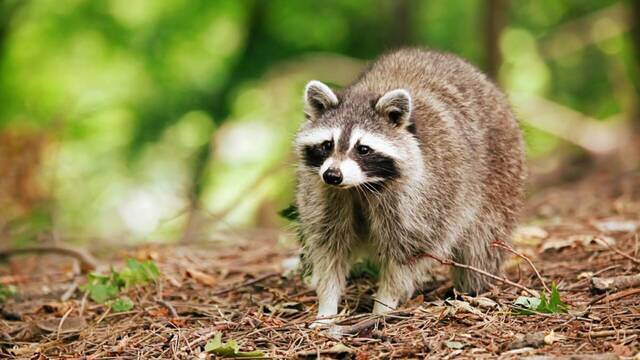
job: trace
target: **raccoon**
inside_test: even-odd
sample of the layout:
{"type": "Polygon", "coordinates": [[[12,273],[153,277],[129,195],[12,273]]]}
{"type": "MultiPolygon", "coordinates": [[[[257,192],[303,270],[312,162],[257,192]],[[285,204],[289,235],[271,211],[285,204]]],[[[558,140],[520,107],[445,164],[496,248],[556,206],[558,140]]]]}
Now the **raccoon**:
{"type": "MultiPolygon", "coordinates": [[[[381,56],[354,83],[337,92],[319,81],[309,81],[304,90],[305,120],[295,137],[295,148],[298,159],[296,200],[304,243],[304,253],[312,268],[312,283],[318,295],[318,316],[314,326],[331,323],[336,314],[347,276],[354,259],[364,256],[380,266],[380,278],[372,312],[382,314],[396,308],[429,279],[435,260],[420,255],[427,253],[498,274],[505,255],[490,244],[495,240],[508,242],[515,226],[522,199],[525,176],[523,143],[519,126],[505,97],[490,80],[472,65],[454,55],[423,49],[404,49],[381,56]]],[[[464,292],[478,292],[486,289],[489,279],[475,272],[453,267],[451,274],[455,287],[464,292]]]]}

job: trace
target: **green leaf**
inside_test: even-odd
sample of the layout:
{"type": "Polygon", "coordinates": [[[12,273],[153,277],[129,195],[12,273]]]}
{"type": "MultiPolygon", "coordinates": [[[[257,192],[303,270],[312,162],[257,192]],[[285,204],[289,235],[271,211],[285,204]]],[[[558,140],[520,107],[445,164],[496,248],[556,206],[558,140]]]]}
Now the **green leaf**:
{"type": "Polygon", "coordinates": [[[122,296],[114,301],[111,305],[111,309],[115,312],[122,312],[131,310],[134,306],[134,304],[130,298],[126,296],[122,296]]]}
{"type": "MultiPolygon", "coordinates": [[[[95,273],[90,273],[87,277],[87,283],[81,287],[82,290],[88,292],[91,299],[97,303],[104,303],[109,300],[113,299],[125,288],[136,285],[145,284],[158,279],[161,274],[153,261],[147,260],[140,262],[134,259],[128,259],[126,267],[119,272],[112,269],[110,273],[106,275],[95,273]]],[[[120,302],[116,307],[128,307],[124,302],[120,302]]]]}
{"type": "Polygon", "coordinates": [[[291,204],[291,205],[284,209],[279,212],[279,215],[284,218],[290,221],[294,221],[294,222],[299,220],[299,213],[297,208],[295,205],[291,204]]]}
{"type": "Polygon", "coordinates": [[[117,274],[116,278],[119,283],[122,283],[122,287],[129,287],[148,283],[156,280],[160,274],[156,266],[152,261],[148,260],[141,262],[134,259],[127,259],[127,266],[117,274]]]}
{"type": "Polygon", "coordinates": [[[540,293],[540,298],[519,296],[514,303],[515,308],[514,309],[515,312],[527,315],[532,315],[538,313],[545,313],[549,314],[556,313],[566,313],[569,306],[562,302],[559,292],[555,283],[553,283],[551,289],[551,293],[548,300],[545,292],[540,293]]]}
{"type": "Polygon", "coordinates": [[[519,296],[514,303],[515,306],[514,311],[521,314],[529,315],[533,315],[541,303],[541,299],[532,297],[519,296]]]}
{"type": "Polygon", "coordinates": [[[559,292],[555,283],[552,283],[551,290],[550,301],[549,299],[548,309],[553,313],[566,313],[568,310],[568,305],[562,302],[559,292]]]}
{"type": "Polygon", "coordinates": [[[239,351],[239,346],[235,340],[230,340],[225,343],[222,343],[222,333],[216,333],[213,339],[208,342],[205,346],[205,351],[214,354],[218,356],[233,357],[263,357],[264,355],[263,351],[258,350],[247,352],[239,351]]]}
{"type": "Polygon", "coordinates": [[[95,284],[89,286],[87,290],[88,290],[90,298],[97,303],[103,303],[117,296],[119,292],[118,287],[111,284],[103,284],[99,283],[95,284]]]}

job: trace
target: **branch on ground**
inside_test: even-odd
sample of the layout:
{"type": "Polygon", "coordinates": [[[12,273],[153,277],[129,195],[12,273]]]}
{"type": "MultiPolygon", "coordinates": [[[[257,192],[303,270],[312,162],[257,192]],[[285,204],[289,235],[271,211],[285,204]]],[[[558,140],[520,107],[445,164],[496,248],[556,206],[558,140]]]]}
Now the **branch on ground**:
{"type": "Polygon", "coordinates": [[[621,290],[633,287],[637,287],[640,286],[640,274],[636,274],[632,275],[620,276],[606,278],[598,277],[591,277],[591,285],[592,289],[596,292],[601,292],[621,290]]]}
{"type": "Polygon", "coordinates": [[[517,288],[524,291],[532,296],[536,297],[539,295],[532,290],[524,286],[514,282],[504,277],[498,276],[490,273],[483,270],[466,264],[462,264],[448,259],[442,259],[433,255],[429,253],[424,253],[417,255],[414,259],[422,257],[427,257],[435,260],[444,265],[453,266],[459,268],[464,269],[475,272],[495,280],[503,283],[517,288]]]}
{"type": "Polygon", "coordinates": [[[16,248],[0,249],[0,259],[2,259],[17,255],[30,254],[42,255],[53,254],[67,256],[74,258],[80,262],[82,271],[85,273],[94,270],[98,267],[99,263],[91,254],[83,250],[70,247],[57,245],[59,246],[42,246],[32,247],[16,248]]]}

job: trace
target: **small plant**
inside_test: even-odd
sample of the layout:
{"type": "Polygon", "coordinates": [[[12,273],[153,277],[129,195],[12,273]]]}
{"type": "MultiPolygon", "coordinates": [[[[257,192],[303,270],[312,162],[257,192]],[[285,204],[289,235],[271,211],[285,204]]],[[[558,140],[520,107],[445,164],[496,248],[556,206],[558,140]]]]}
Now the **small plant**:
{"type": "Polygon", "coordinates": [[[258,350],[247,352],[243,351],[239,351],[239,346],[237,342],[233,339],[226,342],[222,343],[222,333],[217,333],[214,335],[214,339],[210,340],[205,346],[205,351],[213,354],[217,356],[232,357],[240,358],[244,357],[248,357],[255,358],[264,356],[264,353],[262,351],[258,350]]]}
{"type": "Polygon", "coordinates": [[[4,302],[5,301],[9,298],[15,296],[17,292],[17,289],[14,285],[10,285],[0,284],[0,303],[4,302]]]}
{"type": "Polygon", "coordinates": [[[87,292],[90,298],[97,303],[105,303],[110,302],[111,309],[115,312],[130,311],[133,307],[133,303],[130,298],[124,296],[112,301],[119,295],[122,290],[135,286],[149,283],[158,279],[160,275],[159,271],[156,266],[152,261],[148,260],[141,262],[134,259],[127,259],[127,266],[120,271],[113,270],[107,275],[92,273],[88,275],[86,284],[81,287],[82,290],[87,292]]]}
{"type": "Polygon", "coordinates": [[[134,305],[132,301],[129,297],[125,296],[123,296],[113,301],[111,305],[111,309],[115,312],[124,312],[133,309],[134,305]]]}
{"type": "Polygon", "coordinates": [[[549,314],[558,313],[566,313],[568,310],[568,305],[564,303],[561,299],[559,292],[555,283],[553,283],[551,289],[551,293],[548,300],[546,294],[543,290],[539,298],[533,297],[526,297],[522,296],[516,299],[514,303],[515,308],[514,309],[516,313],[528,315],[532,315],[538,313],[545,313],[549,314]]]}

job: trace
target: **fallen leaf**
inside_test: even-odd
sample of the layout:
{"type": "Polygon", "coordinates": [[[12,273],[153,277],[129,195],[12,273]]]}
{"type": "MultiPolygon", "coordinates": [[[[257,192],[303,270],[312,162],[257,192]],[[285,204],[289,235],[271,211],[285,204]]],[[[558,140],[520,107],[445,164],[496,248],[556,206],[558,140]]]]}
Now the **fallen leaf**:
{"type": "Polygon", "coordinates": [[[214,277],[210,275],[195,269],[187,269],[186,271],[186,275],[192,278],[197,282],[203,285],[209,286],[213,286],[217,283],[217,279],[214,277]]]}
{"type": "MultiPolygon", "coordinates": [[[[614,344],[612,347],[612,351],[617,355],[621,357],[629,357],[633,356],[633,352],[629,347],[624,345],[625,344],[614,344]]],[[[640,353],[638,353],[638,355],[634,358],[640,358],[640,353]]]]}
{"type": "Polygon", "coordinates": [[[585,246],[586,245],[595,244],[603,247],[615,245],[616,241],[614,238],[606,236],[602,236],[586,234],[582,234],[580,235],[572,235],[566,238],[552,238],[544,242],[541,251],[543,252],[560,250],[569,247],[573,247],[579,245],[585,246]]]}
{"type": "Polygon", "coordinates": [[[170,323],[178,328],[185,327],[187,323],[185,319],[177,318],[173,318],[169,320],[169,324],[170,323]]]}
{"type": "Polygon", "coordinates": [[[297,314],[304,310],[304,304],[300,302],[281,302],[274,305],[263,305],[263,312],[268,313],[287,315],[292,315],[297,314]]]}
{"type": "Polygon", "coordinates": [[[545,336],[544,332],[534,332],[536,333],[521,334],[517,334],[514,341],[506,344],[506,348],[510,350],[525,348],[537,348],[541,347],[545,345],[545,336]]]}
{"type": "Polygon", "coordinates": [[[320,351],[315,350],[301,351],[295,354],[298,359],[302,359],[311,358],[316,359],[318,354],[323,355],[330,355],[333,357],[340,357],[340,355],[345,355],[350,354],[354,352],[354,350],[341,343],[338,343],[333,346],[327,349],[319,350],[320,351]]]}
{"type": "Polygon", "coordinates": [[[75,333],[80,331],[87,326],[85,319],[81,317],[70,317],[72,316],[66,318],[60,327],[61,319],[63,318],[58,318],[46,319],[36,322],[36,326],[40,329],[47,332],[53,333],[57,333],[59,328],[61,334],[75,333]]]}
{"type": "Polygon", "coordinates": [[[581,272],[577,277],[578,280],[585,279],[591,279],[593,277],[594,273],[592,272],[581,272]]]}
{"type": "Polygon", "coordinates": [[[515,232],[513,242],[517,244],[530,245],[535,245],[539,244],[541,240],[548,237],[548,232],[542,228],[538,226],[532,225],[518,227],[515,232]]]}
{"type": "Polygon", "coordinates": [[[483,316],[484,314],[478,309],[472,306],[467,302],[466,301],[454,300],[447,300],[444,302],[452,306],[456,309],[456,313],[458,311],[462,311],[475,314],[476,315],[483,316]]]}
{"type": "Polygon", "coordinates": [[[169,316],[169,311],[167,308],[163,307],[156,310],[150,310],[149,313],[152,317],[156,317],[165,318],[169,316]]]}
{"type": "Polygon", "coordinates": [[[247,352],[243,351],[239,351],[239,346],[235,340],[229,340],[222,344],[222,333],[217,333],[214,335],[214,339],[210,340],[205,346],[205,352],[209,352],[214,354],[218,356],[235,357],[263,357],[264,355],[262,351],[258,350],[247,352]]]}
{"type": "Polygon", "coordinates": [[[631,220],[611,219],[604,219],[606,220],[595,221],[591,223],[595,228],[604,233],[627,232],[634,232],[640,228],[640,222],[631,220]]]}
{"type": "Polygon", "coordinates": [[[454,341],[445,341],[444,344],[447,347],[451,349],[457,350],[462,349],[467,345],[465,344],[460,342],[454,341]]]}
{"type": "Polygon", "coordinates": [[[553,344],[556,339],[555,334],[553,330],[551,330],[550,333],[544,336],[544,343],[548,345],[549,345],[553,344]]]}
{"type": "Polygon", "coordinates": [[[484,309],[492,309],[496,308],[500,305],[499,304],[493,300],[489,298],[480,296],[479,297],[475,297],[464,295],[463,294],[462,298],[469,303],[474,306],[484,309]]]}

